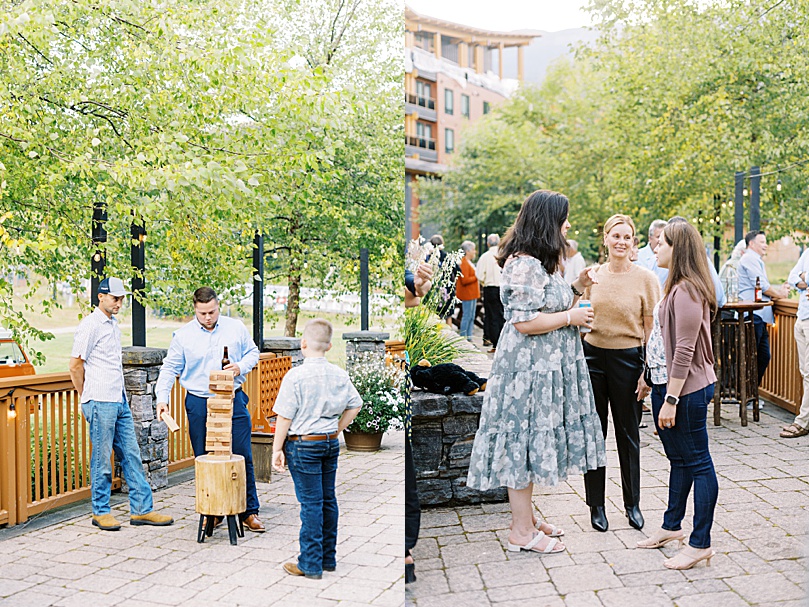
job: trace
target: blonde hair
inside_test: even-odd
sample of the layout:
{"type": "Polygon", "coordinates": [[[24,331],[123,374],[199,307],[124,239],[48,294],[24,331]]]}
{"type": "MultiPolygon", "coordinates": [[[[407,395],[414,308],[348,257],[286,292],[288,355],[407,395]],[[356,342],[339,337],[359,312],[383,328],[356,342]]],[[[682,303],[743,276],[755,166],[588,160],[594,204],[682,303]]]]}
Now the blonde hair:
{"type": "Polygon", "coordinates": [[[307,340],[308,347],[320,351],[325,351],[331,344],[333,328],[330,322],[324,319],[313,319],[306,324],[303,330],[303,338],[307,340]]]}
{"type": "Polygon", "coordinates": [[[636,233],[636,227],[631,217],[623,214],[613,214],[606,222],[603,231],[604,238],[615,226],[622,224],[627,224],[631,229],[634,237],[636,233]]]}

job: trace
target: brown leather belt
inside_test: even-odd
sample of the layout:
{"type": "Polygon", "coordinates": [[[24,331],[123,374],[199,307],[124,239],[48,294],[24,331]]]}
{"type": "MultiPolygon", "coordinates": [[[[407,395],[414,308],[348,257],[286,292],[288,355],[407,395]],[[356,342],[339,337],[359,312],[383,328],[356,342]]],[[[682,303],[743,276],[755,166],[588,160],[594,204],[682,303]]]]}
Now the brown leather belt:
{"type": "Polygon", "coordinates": [[[339,436],[339,432],[336,432],[332,434],[323,434],[301,435],[288,435],[287,438],[288,441],[295,441],[300,440],[309,441],[330,440],[335,439],[339,436]]]}

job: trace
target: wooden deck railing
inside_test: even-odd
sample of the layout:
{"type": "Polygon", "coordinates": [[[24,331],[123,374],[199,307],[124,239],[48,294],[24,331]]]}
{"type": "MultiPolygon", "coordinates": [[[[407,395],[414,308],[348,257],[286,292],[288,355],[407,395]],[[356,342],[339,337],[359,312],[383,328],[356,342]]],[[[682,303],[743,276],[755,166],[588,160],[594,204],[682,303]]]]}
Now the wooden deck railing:
{"type": "MultiPolygon", "coordinates": [[[[0,524],[14,525],[26,521],[29,517],[54,507],[90,498],[90,472],[89,467],[91,447],[88,425],[82,416],[78,395],[73,388],[68,372],[0,379],[0,524]]],[[[291,366],[291,359],[263,353],[257,366],[247,377],[244,388],[250,399],[249,409],[253,418],[253,431],[265,431],[281,381],[291,366]]],[[[193,465],[194,459],[187,428],[188,424],[184,404],[185,391],[177,381],[172,391],[170,401],[171,414],[181,427],[179,432],[169,434],[169,472],[193,465]]],[[[115,477],[112,488],[120,488],[121,480],[115,477]]]]}
{"type": "Polygon", "coordinates": [[[771,355],[771,360],[763,378],[759,391],[762,397],[795,414],[799,412],[803,391],[802,378],[800,374],[794,331],[797,314],[798,301],[790,300],[778,300],[774,305],[775,324],[769,327],[769,332],[771,355]]]}

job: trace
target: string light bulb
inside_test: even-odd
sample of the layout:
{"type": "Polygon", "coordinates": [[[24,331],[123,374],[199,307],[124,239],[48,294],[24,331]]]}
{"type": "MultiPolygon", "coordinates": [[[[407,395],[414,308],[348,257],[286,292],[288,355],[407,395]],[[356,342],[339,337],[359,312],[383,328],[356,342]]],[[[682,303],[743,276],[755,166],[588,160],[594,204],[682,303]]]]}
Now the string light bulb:
{"type": "Polygon", "coordinates": [[[743,192],[743,197],[747,197],[748,195],[748,189],[746,188],[744,188],[742,194],[743,192]]]}
{"type": "Polygon", "coordinates": [[[780,179],[777,180],[776,190],[779,192],[782,190],[782,183],[780,179]]]}
{"type": "Polygon", "coordinates": [[[10,419],[15,419],[17,415],[16,410],[15,404],[13,402],[9,404],[8,417],[10,419]]]}

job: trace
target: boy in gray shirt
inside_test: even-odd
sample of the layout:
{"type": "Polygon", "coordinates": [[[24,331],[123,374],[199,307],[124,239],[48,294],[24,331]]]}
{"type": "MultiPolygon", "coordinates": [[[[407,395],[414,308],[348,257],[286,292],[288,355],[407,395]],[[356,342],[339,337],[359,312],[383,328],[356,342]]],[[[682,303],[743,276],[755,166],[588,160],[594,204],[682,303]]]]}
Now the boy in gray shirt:
{"type": "Polygon", "coordinates": [[[335,482],[339,449],[338,435],[354,420],[362,404],[361,397],[344,370],[326,361],[325,354],[331,348],[332,326],[327,320],[313,319],[304,328],[301,347],[304,358],[303,364],[289,371],[282,381],[274,407],[277,418],[273,449],[272,465],[276,471],[283,472],[285,462],[289,467],[295,487],[296,496],[301,506],[300,554],[297,564],[285,562],[284,567],[288,574],[320,580],[323,571],[334,571],[336,567],[336,551],[338,520],[338,506],[335,493],[335,482]]]}

